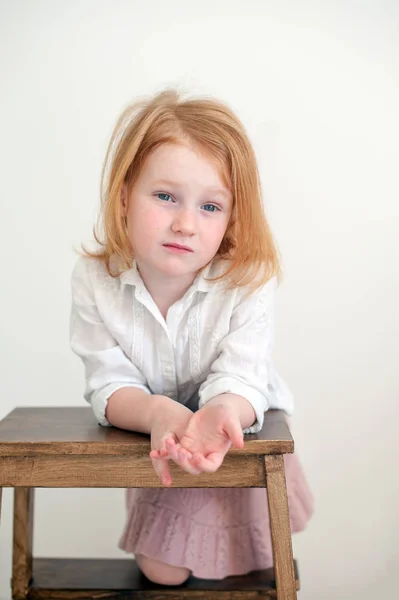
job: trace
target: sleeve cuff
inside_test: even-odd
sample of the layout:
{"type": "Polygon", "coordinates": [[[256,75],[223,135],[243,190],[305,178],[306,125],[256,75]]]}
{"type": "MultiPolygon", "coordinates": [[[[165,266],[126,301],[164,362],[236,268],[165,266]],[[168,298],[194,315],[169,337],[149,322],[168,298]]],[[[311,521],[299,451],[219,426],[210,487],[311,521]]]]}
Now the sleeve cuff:
{"type": "Polygon", "coordinates": [[[258,433],[262,428],[264,419],[264,413],[268,407],[268,403],[266,397],[253,387],[229,377],[221,378],[207,386],[200,392],[199,409],[207,402],[218,395],[226,393],[230,393],[242,396],[252,405],[256,415],[256,420],[252,426],[243,430],[244,434],[258,433]]]}
{"type": "Polygon", "coordinates": [[[111,427],[112,426],[106,418],[105,414],[107,403],[111,395],[119,389],[127,387],[132,387],[140,389],[149,394],[150,394],[149,390],[144,386],[136,384],[123,383],[115,383],[109,384],[100,390],[93,394],[90,402],[95,416],[98,422],[101,426],[111,427]]]}

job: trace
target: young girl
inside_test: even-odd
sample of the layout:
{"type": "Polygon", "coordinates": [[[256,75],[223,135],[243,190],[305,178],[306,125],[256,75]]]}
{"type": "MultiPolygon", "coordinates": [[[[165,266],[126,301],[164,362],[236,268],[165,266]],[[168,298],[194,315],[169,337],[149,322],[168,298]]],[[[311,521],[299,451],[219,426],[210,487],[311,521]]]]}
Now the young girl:
{"type": "MultiPolygon", "coordinates": [[[[272,359],[274,297],[279,270],[277,253],[263,208],[255,155],[241,123],[228,107],[211,99],[181,99],[175,91],[167,91],[128,108],[119,119],[110,142],[103,169],[103,237],[94,234],[101,248],[78,259],[72,278],[71,346],[84,362],[86,373],[85,397],[100,424],[151,434],[151,462],[164,487],[157,489],[127,489],[127,523],[119,546],[135,555],[139,567],[150,580],[171,586],[183,583],[191,573],[199,578],[222,578],[272,566],[272,555],[266,493],[262,488],[232,489],[171,489],[170,460],[191,474],[217,471],[231,445],[243,447],[243,434],[261,430],[265,411],[274,407],[291,414],[294,405],[289,390],[274,370],[272,359]]],[[[292,531],[303,530],[312,512],[312,498],[295,454],[286,456],[285,463],[292,531]]]]}

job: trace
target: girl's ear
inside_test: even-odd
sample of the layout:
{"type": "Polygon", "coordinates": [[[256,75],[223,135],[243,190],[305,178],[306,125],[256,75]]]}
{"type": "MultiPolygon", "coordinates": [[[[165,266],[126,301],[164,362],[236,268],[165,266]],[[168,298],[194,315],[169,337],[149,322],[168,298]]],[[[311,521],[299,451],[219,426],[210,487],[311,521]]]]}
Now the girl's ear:
{"type": "Polygon", "coordinates": [[[128,196],[127,187],[126,183],[124,183],[121,189],[120,197],[121,205],[121,213],[123,217],[127,217],[128,203],[128,196]]]}

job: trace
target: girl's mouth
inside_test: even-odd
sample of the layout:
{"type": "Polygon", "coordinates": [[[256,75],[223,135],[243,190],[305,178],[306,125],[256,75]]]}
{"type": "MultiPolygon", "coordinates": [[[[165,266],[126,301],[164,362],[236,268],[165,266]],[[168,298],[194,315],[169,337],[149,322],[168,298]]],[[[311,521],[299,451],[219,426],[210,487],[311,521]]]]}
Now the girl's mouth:
{"type": "Polygon", "coordinates": [[[190,248],[179,244],[173,244],[164,244],[163,246],[173,252],[182,253],[191,253],[194,251],[190,248]]]}

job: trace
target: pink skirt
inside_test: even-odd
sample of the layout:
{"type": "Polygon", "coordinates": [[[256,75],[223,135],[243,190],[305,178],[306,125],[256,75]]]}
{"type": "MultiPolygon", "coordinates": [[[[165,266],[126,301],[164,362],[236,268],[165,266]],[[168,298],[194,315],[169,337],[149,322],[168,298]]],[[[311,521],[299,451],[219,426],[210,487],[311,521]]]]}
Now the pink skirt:
{"type": "MultiPolygon", "coordinates": [[[[209,579],[220,579],[233,575],[241,575],[254,570],[265,569],[273,566],[273,560],[266,490],[262,488],[159,488],[153,489],[127,489],[127,522],[119,546],[128,553],[142,554],[171,565],[185,567],[190,570],[195,577],[209,579]]],[[[296,454],[284,456],[291,526],[293,534],[304,529],[313,511],[313,499],[296,454]]]]}

